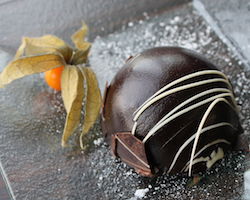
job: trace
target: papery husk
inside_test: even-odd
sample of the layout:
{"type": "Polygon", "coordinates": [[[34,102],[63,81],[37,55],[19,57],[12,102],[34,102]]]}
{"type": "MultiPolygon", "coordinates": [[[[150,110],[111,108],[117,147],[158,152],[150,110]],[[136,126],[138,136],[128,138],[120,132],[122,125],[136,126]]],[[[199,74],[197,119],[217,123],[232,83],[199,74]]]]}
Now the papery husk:
{"type": "Polygon", "coordinates": [[[84,94],[84,86],[83,82],[84,80],[81,72],[78,67],[71,65],[66,65],[62,73],[61,82],[62,96],[63,100],[67,113],[67,115],[62,138],[62,143],[61,141],[62,146],[66,146],[67,142],[69,138],[80,123],[82,105],[84,94]]]}

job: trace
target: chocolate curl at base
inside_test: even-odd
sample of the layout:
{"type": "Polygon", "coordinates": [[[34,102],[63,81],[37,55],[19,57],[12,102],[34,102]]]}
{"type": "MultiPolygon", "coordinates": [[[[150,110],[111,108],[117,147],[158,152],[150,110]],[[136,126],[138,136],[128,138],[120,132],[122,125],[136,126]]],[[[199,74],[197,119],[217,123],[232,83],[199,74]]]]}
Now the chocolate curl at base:
{"type": "Polygon", "coordinates": [[[112,136],[111,145],[112,151],[115,156],[120,158],[123,162],[127,163],[130,166],[135,168],[136,172],[144,176],[153,176],[151,169],[146,156],[145,148],[144,143],[137,138],[129,132],[119,132],[121,133],[116,133],[112,136]]]}

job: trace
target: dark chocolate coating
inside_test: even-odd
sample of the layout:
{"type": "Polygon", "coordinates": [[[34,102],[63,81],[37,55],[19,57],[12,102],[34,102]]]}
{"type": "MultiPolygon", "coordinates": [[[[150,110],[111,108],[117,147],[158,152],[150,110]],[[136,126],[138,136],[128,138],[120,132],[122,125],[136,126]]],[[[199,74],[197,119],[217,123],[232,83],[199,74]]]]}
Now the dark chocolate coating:
{"type": "MultiPolygon", "coordinates": [[[[171,47],[160,47],[147,50],[129,59],[116,75],[111,83],[107,88],[104,100],[102,127],[108,142],[112,145],[112,138],[116,133],[125,132],[131,132],[133,125],[133,113],[150,97],[161,88],[175,80],[189,74],[204,70],[218,70],[215,66],[206,59],[192,51],[183,48],[171,47]]],[[[203,116],[211,102],[210,102],[180,116],[161,128],[151,137],[145,143],[145,152],[152,175],[158,172],[167,172],[177,152],[187,139],[196,133],[199,124],[203,116]]],[[[226,122],[232,124],[233,128],[225,126],[208,131],[200,136],[197,146],[196,153],[207,144],[220,139],[224,139],[230,142],[230,144],[220,143],[211,146],[201,153],[200,157],[209,157],[213,151],[217,152],[219,146],[225,152],[233,147],[236,143],[238,134],[242,132],[237,113],[227,105],[219,102],[213,109],[205,123],[204,127],[221,122],[226,122]]],[[[156,102],[145,110],[138,119],[138,125],[134,136],[141,141],[146,136],[150,129],[170,111],[185,100],[195,95],[212,88],[224,88],[229,89],[229,85],[223,82],[216,82],[195,87],[171,94],[156,102]]],[[[191,142],[180,155],[170,173],[176,173],[182,171],[185,164],[189,161],[193,143],[191,142]]],[[[175,87],[212,78],[220,78],[218,75],[212,74],[196,77],[177,84],[175,87]]],[[[193,166],[192,174],[207,169],[206,162],[199,162],[193,166]]],[[[124,155],[120,156],[116,146],[113,146],[113,152],[124,161],[128,160],[129,155],[124,155]]],[[[207,95],[198,99],[197,101],[202,101],[212,96],[207,95]]],[[[229,96],[224,98],[232,105],[234,104],[229,96]]],[[[128,161],[127,163],[138,170],[137,166],[128,161]]],[[[149,175],[148,174],[141,172],[145,175],[149,175]]]]}

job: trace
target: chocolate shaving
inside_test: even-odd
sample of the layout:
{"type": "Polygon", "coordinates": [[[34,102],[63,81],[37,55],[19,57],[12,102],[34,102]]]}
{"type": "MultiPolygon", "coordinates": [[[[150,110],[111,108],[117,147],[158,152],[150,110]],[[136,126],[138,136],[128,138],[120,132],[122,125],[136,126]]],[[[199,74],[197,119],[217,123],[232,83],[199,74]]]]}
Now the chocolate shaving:
{"type": "Polygon", "coordinates": [[[146,156],[145,150],[144,143],[137,138],[129,132],[122,132],[112,135],[112,142],[111,147],[114,154],[116,156],[121,158],[121,160],[125,162],[131,166],[134,167],[137,172],[145,176],[152,176],[152,172],[146,156]]]}

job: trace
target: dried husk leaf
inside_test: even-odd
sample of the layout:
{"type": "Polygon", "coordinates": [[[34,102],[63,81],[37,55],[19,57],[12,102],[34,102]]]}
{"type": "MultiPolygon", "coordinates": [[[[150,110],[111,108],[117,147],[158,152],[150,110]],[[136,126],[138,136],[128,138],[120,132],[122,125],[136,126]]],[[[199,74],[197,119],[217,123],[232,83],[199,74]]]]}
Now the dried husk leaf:
{"type": "Polygon", "coordinates": [[[15,58],[17,58],[21,56],[27,56],[39,54],[50,53],[56,53],[61,54],[64,58],[66,62],[69,62],[71,58],[73,51],[64,41],[55,36],[51,35],[45,35],[45,36],[34,38],[25,37],[22,39],[22,43],[17,52],[15,58]]]}
{"type": "Polygon", "coordinates": [[[83,67],[79,67],[79,65],[87,62],[89,51],[92,44],[84,40],[88,31],[86,24],[83,25],[71,38],[77,49],[73,51],[64,41],[52,35],[46,35],[41,37],[33,38],[24,37],[20,46],[15,55],[15,60],[9,63],[5,69],[0,74],[0,88],[16,79],[32,74],[37,73],[45,72],[54,68],[64,66],[61,78],[61,87],[63,100],[67,113],[66,121],[62,138],[62,146],[66,146],[67,142],[69,138],[80,123],[82,107],[82,103],[85,95],[86,95],[85,109],[85,113],[80,143],[80,144],[83,149],[82,138],[84,134],[86,134],[93,125],[98,117],[101,105],[101,95],[96,77],[93,71],[89,68],[83,67]],[[68,64],[75,64],[73,65],[66,65],[68,64]]]}
{"type": "Polygon", "coordinates": [[[72,64],[76,65],[86,63],[88,59],[89,50],[91,49],[87,49],[86,51],[80,50],[76,50],[76,52],[74,54],[71,63],[72,61],[72,64]]]}
{"type": "Polygon", "coordinates": [[[90,43],[86,41],[85,42],[85,38],[88,32],[88,28],[86,24],[84,22],[82,26],[82,27],[71,36],[71,38],[73,42],[74,43],[76,48],[80,50],[85,51],[89,50],[91,46],[91,43],[90,43]]]}
{"type": "Polygon", "coordinates": [[[22,38],[22,40],[21,44],[16,52],[14,59],[16,60],[17,59],[22,56],[24,56],[24,51],[26,46],[26,42],[25,38],[22,38]]]}
{"type": "Polygon", "coordinates": [[[44,72],[54,68],[59,67],[65,65],[64,59],[59,55],[57,54],[42,54],[44,55],[40,55],[32,56],[22,57],[16,60],[10,62],[4,69],[1,73],[0,76],[0,88],[8,84],[14,80],[21,78],[27,75],[31,75],[31,74],[44,72]]]}
{"type": "Polygon", "coordinates": [[[84,94],[84,87],[83,80],[84,82],[83,76],[78,67],[71,65],[66,65],[62,73],[61,82],[62,96],[63,100],[67,113],[67,115],[62,138],[62,146],[66,146],[67,142],[69,138],[73,133],[77,126],[79,125],[80,121],[82,105],[84,94]]]}
{"type": "Polygon", "coordinates": [[[94,72],[93,72],[91,68],[87,67],[80,67],[81,70],[86,80],[87,86],[86,85],[87,93],[85,105],[85,113],[83,125],[83,129],[80,138],[80,142],[81,148],[83,148],[82,141],[82,137],[88,132],[95,122],[99,114],[101,106],[102,99],[100,90],[98,86],[98,82],[94,72]]]}

